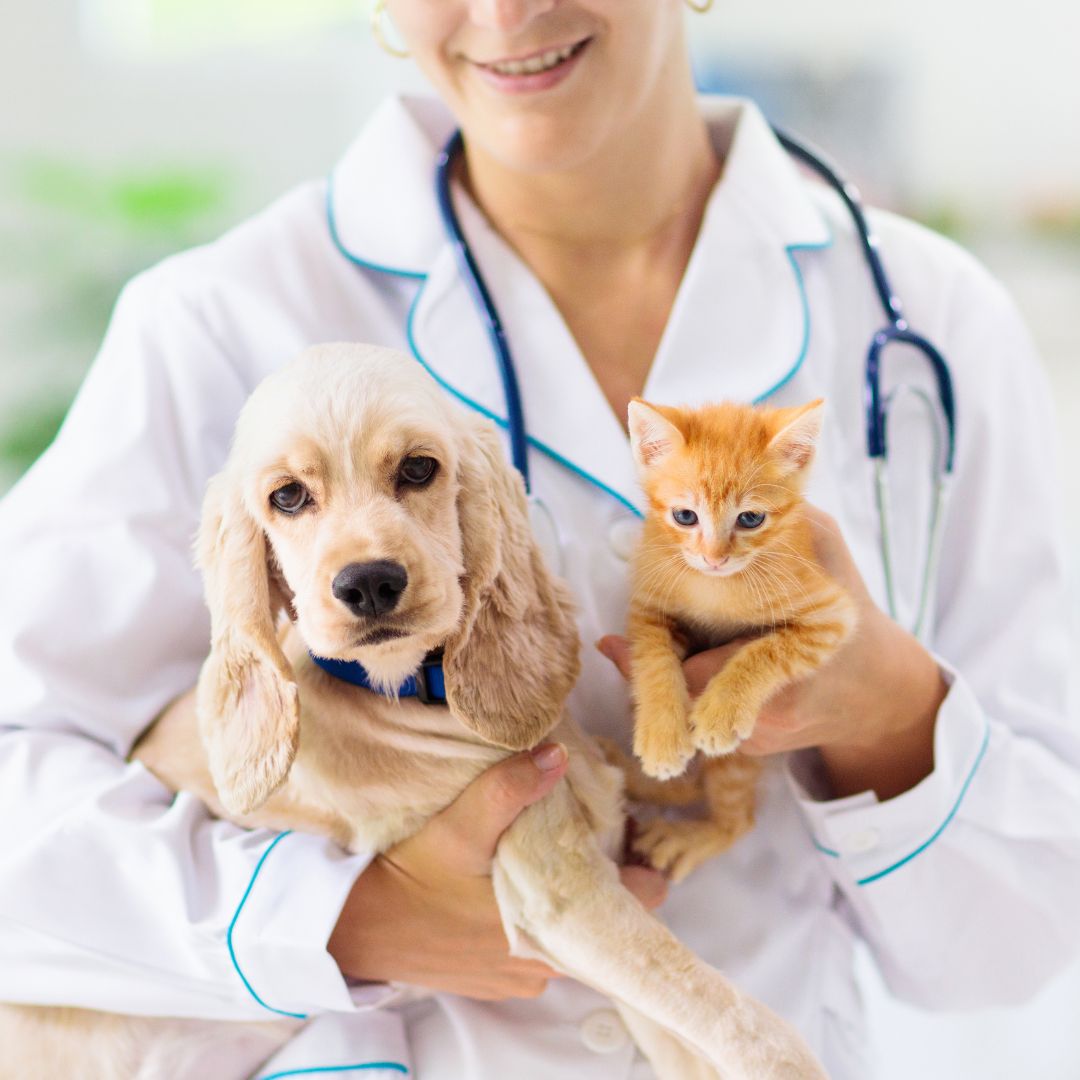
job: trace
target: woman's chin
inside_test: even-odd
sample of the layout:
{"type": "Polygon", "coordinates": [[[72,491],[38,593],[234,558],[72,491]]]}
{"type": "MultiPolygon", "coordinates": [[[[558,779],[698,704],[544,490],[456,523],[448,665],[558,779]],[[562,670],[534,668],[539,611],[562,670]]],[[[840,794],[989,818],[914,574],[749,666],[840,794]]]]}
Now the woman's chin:
{"type": "Polygon", "coordinates": [[[602,149],[604,142],[601,132],[603,125],[591,122],[580,102],[575,106],[567,106],[568,115],[558,108],[536,106],[498,109],[499,115],[490,117],[490,121],[465,128],[466,141],[472,147],[479,147],[484,155],[498,162],[503,168],[519,173],[539,175],[571,172],[583,166],[602,149]]]}

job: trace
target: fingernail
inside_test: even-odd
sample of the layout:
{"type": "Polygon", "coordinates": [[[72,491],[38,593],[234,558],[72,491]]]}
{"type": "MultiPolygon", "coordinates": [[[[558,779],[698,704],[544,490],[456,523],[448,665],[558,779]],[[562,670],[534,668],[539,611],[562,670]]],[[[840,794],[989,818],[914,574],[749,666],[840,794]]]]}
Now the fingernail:
{"type": "Polygon", "coordinates": [[[560,743],[552,743],[540,746],[531,752],[531,758],[534,764],[543,772],[552,771],[562,765],[567,758],[567,752],[565,746],[560,743]]]}

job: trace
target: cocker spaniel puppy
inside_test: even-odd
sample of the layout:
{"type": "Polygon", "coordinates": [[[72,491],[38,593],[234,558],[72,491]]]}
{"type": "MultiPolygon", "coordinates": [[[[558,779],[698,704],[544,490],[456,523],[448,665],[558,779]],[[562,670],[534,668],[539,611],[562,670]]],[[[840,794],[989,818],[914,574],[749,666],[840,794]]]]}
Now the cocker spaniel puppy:
{"type": "MultiPolygon", "coordinates": [[[[197,547],[212,619],[212,647],[198,684],[198,733],[179,720],[157,724],[137,755],[171,786],[198,792],[215,811],[240,823],[327,833],[348,849],[382,851],[414,833],[494,762],[551,736],[569,748],[569,772],[549,796],[524,810],[500,841],[493,868],[494,889],[512,950],[537,957],[612,998],[661,1080],[818,1080],[825,1075],[792,1029],[693,955],[621,885],[614,859],[623,837],[621,778],[565,713],[564,702],[578,674],[578,640],[571,597],[549,572],[530,532],[523,484],[504,456],[494,426],[452,403],[412,359],[382,348],[334,345],[314,348],[258,387],[242,412],[228,462],[208,488],[197,547]],[[429,704],[392,693],[442,649],[445,704],[429,704]],[[361,664],[376,692],[328,673],[311,656],[361,664]]],[[[155,1021],[132,1021],[125,1030],[146,1056],[164,1030],[155,1021]]],[[[23,1040],[24,1062],[42,1060],[23,1040]]]]}

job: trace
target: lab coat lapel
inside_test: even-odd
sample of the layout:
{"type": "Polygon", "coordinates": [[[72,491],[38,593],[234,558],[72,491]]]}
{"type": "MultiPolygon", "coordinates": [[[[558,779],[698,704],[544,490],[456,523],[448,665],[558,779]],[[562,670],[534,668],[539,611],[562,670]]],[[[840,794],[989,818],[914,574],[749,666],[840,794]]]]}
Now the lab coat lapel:
{"type": "MultiPolygon", "coordinates": [[[[466,196],[457,190],[454,197],[461,224],[486,281],[507,334],[520,387],[532,461],[538,453],[546,456],[628,505],[640,507],[636,476],[625,433],[609,406],[562,317],[541,284],[466,196]]],[[[506,403],[496,359],[481,317],[458,271],[449,247],[437,262],[414,308],[409,337],[416,355],[451,392],[505,427],[506,403]]]]}
{"type": "Polygon", "coordinates": [[[756,108],[750,104],[704,100],[703,105],[717,148],[725,157],[724,173],[711,196],[698,240],[645,387],[645,398],[667,404],[692,404],[718,400],[762,401],[785,384],[806,361],[812,338],[812,322],[804,285],[802,260],[812,259],[832,242],[825,221],[806,189],[806,184],[756,108]]]}
{"type": "Polygon", "coordinates": [[[444,235],[433,190],[434,159],[455,128],[451,114],[435,99],[396,97],[387,99],[376,111],[331,173],[328,189],[327,216],[331,238],[344,256],[363,267],[406,277],[423,279],[444,245],[444,235]]]}

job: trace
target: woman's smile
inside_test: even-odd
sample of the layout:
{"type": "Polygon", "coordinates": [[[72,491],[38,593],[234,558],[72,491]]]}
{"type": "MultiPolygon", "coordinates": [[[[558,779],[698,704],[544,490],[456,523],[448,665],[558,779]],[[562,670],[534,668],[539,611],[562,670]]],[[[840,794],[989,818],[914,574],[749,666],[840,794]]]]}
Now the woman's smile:
{"type": "Polygon", "coordinates": [[[588,37],[566,45],[552,47],[517,57],[484,62],[473,60],[469,61],[487,85],[502,93],[533,93],[550,89],[564,81],[573,71],[591,43],[592,38],[588,37]]]}

